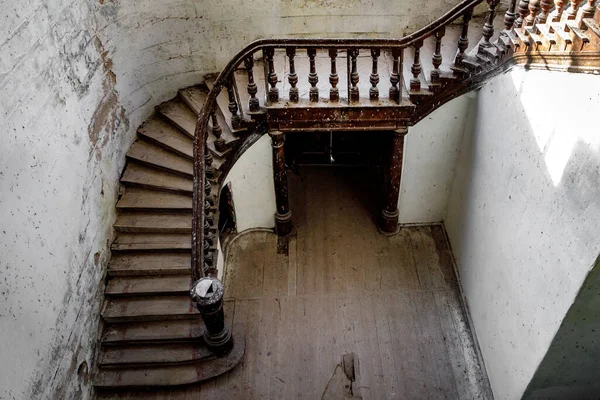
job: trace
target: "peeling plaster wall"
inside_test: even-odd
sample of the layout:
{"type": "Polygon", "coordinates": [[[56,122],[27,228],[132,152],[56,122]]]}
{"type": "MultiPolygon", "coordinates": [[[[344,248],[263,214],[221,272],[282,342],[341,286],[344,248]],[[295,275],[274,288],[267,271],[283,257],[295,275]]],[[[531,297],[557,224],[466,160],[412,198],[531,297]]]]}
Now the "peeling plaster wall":
{"type": "Polygon", "coordinates": [[[102,278],[109,256],[108,245],[111,239],[118,179],[124,163],[124,154],[133,135],[116,87],[118,80],[112,68],[112,62],[100,38],[94,35],[97,25],[93,7],[85,1],[50,1],[33,0],[4,2],[0,19],[0,341],[0,399],[89,399],[91,371],[97,338],[102,291],[102,278]]]}
{"type": "Polygon", "coordinates": [[[414,126],[410,127],[405,139],[405,143],[401,184],[398,206],[400,223],[422,223],[439,222],[444,219],[451,190],[456,166],[458,161],[463,134],[474,121],[476,100],[476,91],[457,98],[439,108],[414,126]]]}
{"type": "MultiPolygon", "coordinates": [[[[496,400],[520,399],[548,349],[600,251],[600,130],[594,116],[600,108],[600,80],[597,76],[516,69],[491,81],[479,91],[474,129],[465,133],[445,223],[457,261],[460,277],[496,400]]],[[[571,352],[567,358],[579,357],[577,352],[571,352]]]]}

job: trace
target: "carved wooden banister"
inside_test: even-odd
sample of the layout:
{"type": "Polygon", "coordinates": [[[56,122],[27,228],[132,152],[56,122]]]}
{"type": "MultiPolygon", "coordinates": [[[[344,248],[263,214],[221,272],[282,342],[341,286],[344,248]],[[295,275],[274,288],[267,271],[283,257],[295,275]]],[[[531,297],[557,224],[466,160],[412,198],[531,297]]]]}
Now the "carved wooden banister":
{"type": "Polygon", "coordinates": [[[199,115],[194,138],[194,180],[192,238],[192,268],[195,280],[204,276],[208,262],[205,257],[216,244],[217,238],[213,228],[206,229],[205,205],[211,186],[207,179],[217,178],[211,164],[211,153],[206,146],[209,133],[216,137],[214,146],[219,150],[229,149],[222,140],[218,117],[216,113],[218,96],[226,89],[232,121],[226,121],[236,129],[245,124],[250,124],[243,112],[252,117],[254,126],[264,127],[260,122],[275,114],[279,106],[283,119],[312,107],[318,107],[321,116],[328,107],[338,114],[361,107],[371,107],[371,114],[361,112],[354,115],[372,115],[386,121],[414,124],[445,102],[482,84],[485,80],[517,63],[540,64],[553,62],[583,71],[588,66],[600,66],[600,53],[593,41],[590,51],[582,51],[585,40],[586,18],[596,18],[600,11],[594,11],[596,0],[587,0],[576,21],[571,21],[582,0],[570,0],[571,6],[562,17],[565,0],[512,0],[504,18],[504,29],[497,40],[494,34],[494,18],[498,0],[487,0],[489,11],[485,25],[478,31],[479,39],[469,46],[469,25],[474,8],[484,0],[464,0],[432,23],[402,38],[297,38],[261,39],[251,43],[235,55],[216,78],[199,115]],[[538,39],[535,46],[530,45],[545,32],[555,32],[550,23],[567,23],[576,24],[579,30],[571,33],[572,25],[565,26],[565,30],[575,41],[580,40],[576,49],[551,48],[538,39]],[[256,52],[262,52],[265,88],[264,98],[259,98],[254,72],[256,52]],[[347,99],[339,87],[339,64],[345,56],[347,65],[347,99]],[[277,56],[287,56],[288,75],[278,77],[275,69],[277,56]],[[460,33],[458,41],[443,41],[450,23],[459,23],[458,29],[460,33]],[[361,73],[357,65],[359,56],[370,57],[371,67],[367,73],[361,73]],[[391,60],[391,73],[388,80],[380,76],[382,63],[387,59],[391,60]],[[425,56],[423,44],[426,38],[434,41],[434,49],[431,58],[425,56]],[[442,46],[451,46],[456,55],[448,60],[442,60],[442,46]],[[235,72],[239,67],[246,69],[247,79],[245,83],[237,82],[235,72]],[[320,70],[316,55],[329,57],[326,70],[320,70]],[[301,76],[295,65],[307,62],[310,72],[301,76]],[[299,85],[309,83],[308,98],[300,98],[299,85]],[[290,82],[289,95],[278,86],[280,80],[290,82]],[[330,83],[329,90],[319,93],[318,81],[330,83]],[[238,88],[247,91],[246,102],[236,96],[238,88]],[[370,82],[369,91],[359,91],[359,82],[370,82]],[[403,54],[408,54],[407,61],[410,73],[403,71],[403,54]],[[451,70],[443,69],[449,63],[451,70]],[[423,74],[424,69],[431,74],[423,74]],[[551,12],[555,3],[556,10],[551,12]]]}

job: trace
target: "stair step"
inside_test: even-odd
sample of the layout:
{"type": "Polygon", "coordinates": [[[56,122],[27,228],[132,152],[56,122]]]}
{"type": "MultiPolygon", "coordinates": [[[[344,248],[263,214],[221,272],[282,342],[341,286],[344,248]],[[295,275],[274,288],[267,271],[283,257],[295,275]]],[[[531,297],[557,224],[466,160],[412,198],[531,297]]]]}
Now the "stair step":
{"type": "Polygon", "coordinates": [[[167,213],[145,212],[129,212],[120,214],[113,226],[118,232],[159,233],[191,233],[192,223],[192,217],[191,213],[167,213]]]}
{"type": "Polygon", "coordinates": [[[194,113],[199,116],[208,95],[208,90],[204,87],[200,85],[191,87],[179,90],[179,94],[183,100],[194,113]]]}
{"type": "Polygon", "coordinates": [[[205,328],[201,320],[176,320],[174,321],[135,322],[115,324],[111,324],[106,327],[102,336],[102,343],[106,346],[133,343],[164,342],[187,341],[192,341],[201,340],[205,328]]]}
{"type": "Polygon", "coordinates": [[[552,27],[551,24],[537,24],[538,29],[541,34],[543,40],[548,49],[556,49],[552,47],[557,45],[557,35],[551,32],[552,27]]]}
{"type": "Polygon", "coordinates": [[[187,105],[181,98],[178,97],[157,106],[157,111],[169,120],[191,138],[193,138],[195,133],[195,128],[197,121],[197,116],[187,105]]]}
{"type": "Polygon", "coordinates": [[[108,276],[138,276],[161,275],[182,275],[189,276],[191,273],[191,258],[190,254],[167,253],[166,254],[148,253],[127,253],[123,254],[113,254],[108,267],[108,276]]]}
{"type": "Polygon", "coordinates": [[[148,344],[144,345],[133,345],[105,347],[99,356],[98,363],[101,366],[121,366],[126,365],[131,368],[134,365],[187,363],[212,357],[213,353],[207,349],[203,342],[195,343],[148,344]]]}
{"type": "MultiPolygon", "coordinates": [[[[228,93],[225,87],[217,97],[217,101],[220,110],[225,119],[227,125],[229,129],[234,135],[239,136],[241,132],[245,132],[248,130],[246,128],[236,129],[233,127],[231,119],[232,115],[229,111],[229,100],[228,93]]],[[[214,79],[207,79],[206,82],[209,90],[214,87],[214,79]]],[[[236,83],[238,91],[247,90],[245,84],[243,87],[236,83]]],[[[238,115],[244,115],[240,104],[238,104],[238,115]]]]}
{"type": "Polygon", "coordinates": [[[172,320],[199,318],[200,316],[194,304],[191,300],[189,294],[172,296],[116,297],[106,299],[103,307],[102,316],[105,321],[111,323],[116,322],[149,321],[172,320]]]}
{"type": "Polygon", "coordinates": [[[121,183],[144,188],[191,194],[193,193],[193,184],[192,179],[177,175],[133,162],[129,162],[121,179],[121,183]]]}
{"type": "Polygon", "coordinates": [[[190,195],[168,192],[132,187],[128,187],[117,203],[118,210],[141,211],[192,211],[192,198],[190,195]]]}
{"type": "Polygon", "coordinates": [[[137,140],[132,145],[127,153],[127,157],[134,160],[147,165],[190,178],[193,178],[193,164],[191,160],[172,153],[159,146],[149,142],[137,140]]]}
{"type": "Polygon", "coordinates": [[[565,31],[565,24],[560,22],[555,22],[557,23],[551,23],[551,26],[556,36],[563,44],[562,48],[559,50],[566,50],[567,46],[572,44],[572,34],[569,32],[565,31]]]}
{"type": "MultiPolygon", "coordinates": [[[[184,385],[206,380],[222,374],[234,368],[242,359],[245,351],[245,340],[242,332],[237,332],[237,339],[233,343],[233,349],[226,355],[222,357],[212,357],[181,365],[164,365],[159,364],[145,367],[117,368],[101,368],[94,380],[94,387],[101,389],[115,389],[161,387],[184,385]]],[[[142,398],[149,398],[144,394],[142,398]]]]}
{"type": "MultiPolygon", "coordinates": [[[[584,18],[582,21],[585,26],[587,26],[588,30],[587,31],[593,33],[588,35],[589,38],[591,43],[595,46],[596,46],[600,47],[600,25],[592,18],[584,18]]],[[[600,11],[596,12],[600,15],[600,11]]]]}
{"type": "Polygon", "coordinates": [[[582,45],[582,46],[589,42],[590,41],[588,36],[584,30],[580,29],[574,21],[570,21],[566,23],[571,32],[572,31],[576,38],[578,38],[582,45]]]}
{"type": "Polygon", "coordinates": [[[138,134],[148,140],[152,141],[161,146],[188,159],[193,160],[193,146],[192,139],[159,116],[153,116],[145,122],[138,130],[138,134]]]}
{"type": "Polygon", "coordinates": [[[176,295],[189,293],[191,282],[191,275],[183,275],[161,276],[155,275],[153,276],[121,277],[116,277],[109,280],[105,290],[105,295],[116,296],[139,295],[176,295]]]}
{"type": "Polygon", "coordinates": [[[182,252],[191,250],[191,235],[187,234],[149,234],[131,233],[120,233],[111,246],[111,250],[116,251],[161,251],[182,252]]]}

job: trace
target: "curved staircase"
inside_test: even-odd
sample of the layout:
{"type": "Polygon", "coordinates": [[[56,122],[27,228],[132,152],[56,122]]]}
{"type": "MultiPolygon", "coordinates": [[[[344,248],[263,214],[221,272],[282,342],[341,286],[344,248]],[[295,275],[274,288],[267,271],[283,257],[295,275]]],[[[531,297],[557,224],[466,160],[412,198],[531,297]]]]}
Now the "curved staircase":
{"type": "Polygon", "coordinates": [[[205,328],[189,293],[194,265],[214,274],[218,255],[215,223],[220,182],[237,157],[259,136],[269,131],[336,130],[392,130],[413,125],[449,100],[480,86],[489,78],[517,64],[535,68],[597,73],[600,69],[600,9],[595,9],[593,0],[578,10],[579,3],[572,3],[571,8],[552,10],[553,2],[532,0],[511,3],[503,21],[495,17],[497,1],[488,2],[490,11],[485,21],[471,21],[474,7],[482,0],[466,0],[430,25],[402,39],[274,39],[255,42],[236,55],[218,77],[209,77],[200,85],[180,90],[177,97],[158,106],[155,113],[138,130],[138,137],[129,150],[117,206],[119,214],[114,226],[118,234],[112,246],[102,317],[105,323],[95,384],[99,389],[112,389],[178,385],[201,381],[233,368],[243,355],[243,340],[238,341],[228,357],[215,357],[204,345],[202,338],[205,328]],[[192,240],[194,178],[198,189],[196,195],[199,231],[192,240]],[[207,146],[196,136],[196,152],[200,155],[194,164],[194,132],[201,132],[207,146]],[[203,250],[192,260],[193,244],[203,250]],[[263,57],[256,60],[253,54],[260,51],[263,57]]]}

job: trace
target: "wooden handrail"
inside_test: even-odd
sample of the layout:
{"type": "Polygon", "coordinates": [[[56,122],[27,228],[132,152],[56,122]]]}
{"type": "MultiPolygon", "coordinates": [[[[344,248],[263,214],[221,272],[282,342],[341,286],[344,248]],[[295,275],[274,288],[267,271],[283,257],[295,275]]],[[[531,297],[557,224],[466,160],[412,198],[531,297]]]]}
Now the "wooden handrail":
{"type": "Polygon", "coordinates": [[[211,112],[215,107],[218,96],[234,71],[244,60],[261,50],[278,48],[283,49],[293,48],[348,49],[372,48],[391,49],[403,49],[411,46],[434,34],[440,28],[445,26],[483,2],[483,0],[464,0],[433,22],[411,34],[398,39],[340,38],[335,39],[317,38],[312,39],[296,38],[260,39],[253,42],[237,53],[227,64],[215,80],[214,84],[207,97],[196,124],[195,135],[193,143],[194,159],[192,240],[192,264],[193,276],[195,280],[204,276],[204,254],[203,250],[204,234],[204,218],[203,205],[206,200],[204,191],[205,179],[205,167],[204,154],[206,150],[207,131],[211,112]]]}

